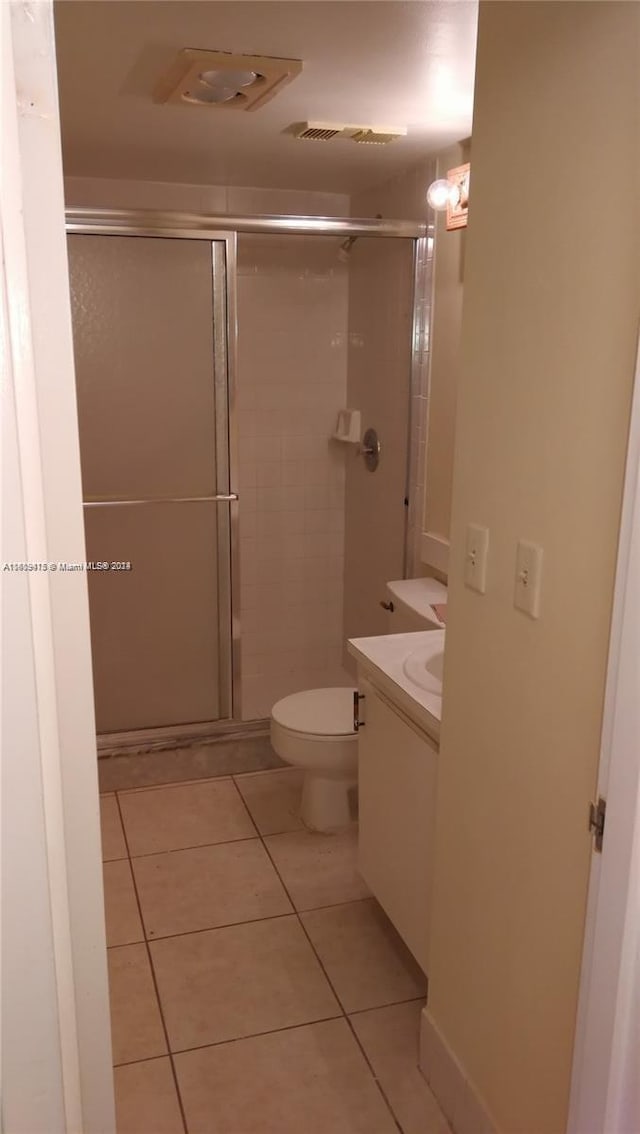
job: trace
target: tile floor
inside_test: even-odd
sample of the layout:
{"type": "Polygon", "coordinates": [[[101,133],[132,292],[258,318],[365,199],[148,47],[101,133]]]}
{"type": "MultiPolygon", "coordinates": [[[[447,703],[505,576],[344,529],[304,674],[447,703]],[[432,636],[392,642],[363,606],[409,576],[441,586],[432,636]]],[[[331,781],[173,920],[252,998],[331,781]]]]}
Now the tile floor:
{"type": "Polygon", "coordinates": [[[296,815],[302,782],[296,769],[279,769],[225,778],[130,790],[101,796],[105,893],[118,1134],[398,1134],[450,1134],[448,1126],[417,1066],[418,1018],[426,993],[425,979],[356,871],[356,830],[335,836],[307,832],[296,815]]]}

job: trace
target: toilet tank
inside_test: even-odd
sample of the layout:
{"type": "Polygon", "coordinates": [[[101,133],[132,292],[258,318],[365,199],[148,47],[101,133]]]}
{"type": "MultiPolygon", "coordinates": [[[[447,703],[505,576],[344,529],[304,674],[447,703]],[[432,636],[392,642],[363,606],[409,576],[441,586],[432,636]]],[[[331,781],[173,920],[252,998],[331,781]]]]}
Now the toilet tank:
{"type": "Polygon", "coordinates": [[[447,586],[432,578],[420,578],[392,581],[388,582],[386,588],[387,593],[384,605],[387,610],[387,632],[393,634],[432,629],[441,629],[445,626],[432,608],[432,604],[447,604],[447,586]]]}

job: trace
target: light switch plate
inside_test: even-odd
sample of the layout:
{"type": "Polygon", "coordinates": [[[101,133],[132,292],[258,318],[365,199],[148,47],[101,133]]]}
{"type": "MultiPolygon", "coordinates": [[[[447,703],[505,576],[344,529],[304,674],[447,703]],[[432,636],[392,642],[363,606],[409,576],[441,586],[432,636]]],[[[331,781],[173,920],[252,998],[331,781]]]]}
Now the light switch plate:
{"type": "Polygon", "coordinates": [[[517,549],[514,606],[535,619],[539,618],[540,606],[543,551],[541,547],[525,540],[519,540],[517,549]]]}
{"type": "Polygon", "coordinates": [[[464,579],[466,586],[482,594],[486,592],[487,563],[488,559],[489,535],[488,528],[473,524],[469,524],[467,530],[465,552],[465,560],[464,579]]]}

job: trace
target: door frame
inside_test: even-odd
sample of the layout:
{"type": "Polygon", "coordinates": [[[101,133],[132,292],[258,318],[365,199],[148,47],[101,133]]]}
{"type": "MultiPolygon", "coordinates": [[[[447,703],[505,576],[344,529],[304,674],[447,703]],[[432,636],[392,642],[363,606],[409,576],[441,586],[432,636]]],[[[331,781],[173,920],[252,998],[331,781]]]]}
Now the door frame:
{"type": "MultiPolygon", "coordinates": [[[[113,1134],[115,1127],[96,752],[86,574],[35,570],[3,575],[2,862],[3,955],[2,976],[3,1069],[1,1126],[5,1130],[46,1130],[51,1134],[113,1134]]],[[[64,199],[52,2],[1,4],[2,160],[0,204],[3,377],[3,560],[49,564],[85,560],[78,434],[64,219],[64,199]]]]}
{"type": "Polygon", "coordinates": [[[640,1092],[637,1082],[637,1069],[640,1064],[640,891],[640,705],[638,694],[640,639],[640,353],[638,349],[632,405],[612,617],[600,759],[596,796],[607,800],[603,854],[592,854],[573,1064],[568,1134],[635,1134],[640,1128],[640,1092]]]}
{"type": "MultiPolygon", "coordinates": [[[[33,1027],[34,1018],[25,1013],[27,987],[19,988],[22,1009],[14,1024],[29,1036],[22,1076],[12,1082],[11,1103],[26,1114],[38,1093],[45,1108],[50,1134],[114,1134],[114,1120],[92,691],[86,578],[78,574],[64,591],[61,577],[28,576],[28,606],[18,636],[6,645],[27,652],[29,673],[17,679],[21,694],[35,678],[39,696],[30,719],[23,715],[10,739],[12,754],[31,739],[26,726],[38,723],[37,762],[25,772],[25,788],[39,804],[36,820],[28,832],[32,855],[39,839],[48,891],[43,905],[29,885],[23,886],[23,901],[29,917],[44,916],[51,936],[33,937],[44,968],[54,952],[54,971],[46,994],[59,1031],[57,1044],[33,1027]],[[63,1117],[58,1121],[55,1098],[63,1099],[63,1117]]],[[[2,6],[3,135],[2,226],[4,261],[3,286],[11,350],[10,383],[18,398],[16,420],[22,492],[13,498],[13,513],[24,525],[29,556],[81,560],[84,556],[79,455],[64,226],[64,207],[52,0],[2,6]]],[[[640,396],[636,380],[630,438],[612,626],[599,787],[608,797],[607,827],[602,858],[593,856],[569,1121],[570,1134],[622,1130],[626,1104],[633,1105],[628,1083],[639,1038],[632,1032],[633,1008],[640,993],[640,884],[640,826],[637,680],[640,634],[640,396]]],[[[425,226],[405,222],[402,232],[391,222],[334,221],[323,218],[262,218],[260,226],[244,227],[248,218],[223,218],[236,231],[320,232],[337,235],[425,236],[425,226]]],[[[22,848],[5,847],[5,872],[19,871],[24,884],[27,879],[22,848]]],[[[4,1003],[4,1025],[11,1025],[11,1004],[4,1003]]],[[[4,1089],[3,1123],[10,1121],[4,1089]]]]}

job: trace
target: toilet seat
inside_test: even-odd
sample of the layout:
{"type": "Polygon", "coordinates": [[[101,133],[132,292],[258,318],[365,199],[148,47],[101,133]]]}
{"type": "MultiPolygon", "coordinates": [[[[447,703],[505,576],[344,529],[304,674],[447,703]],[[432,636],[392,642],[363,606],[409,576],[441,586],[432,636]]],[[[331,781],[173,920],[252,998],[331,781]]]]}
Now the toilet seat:
{"type": "Polygon", "coordinates": [[[356,736],[353,724],[353,699],[354,689],[347,687],[331,687],[304,691],[284,697],[274,705],[272,711],[272,719],[280,728],[304,738],[328,742],[356,736]]]}

